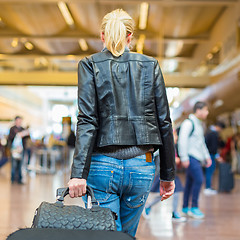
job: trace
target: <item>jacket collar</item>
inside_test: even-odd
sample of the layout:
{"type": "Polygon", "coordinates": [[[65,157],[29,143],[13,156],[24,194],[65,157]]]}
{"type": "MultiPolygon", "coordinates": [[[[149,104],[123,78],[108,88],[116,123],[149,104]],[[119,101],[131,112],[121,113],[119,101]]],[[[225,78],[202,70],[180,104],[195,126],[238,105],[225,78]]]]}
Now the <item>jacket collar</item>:
{"type": "MultiPolygon", "coordinates": [[[[125,52],[130,52],[130,50],[126,45],[124,53],[125,52]]],[[[104,47],[101,52],[110,51],[105,47],[104,47]]]]}

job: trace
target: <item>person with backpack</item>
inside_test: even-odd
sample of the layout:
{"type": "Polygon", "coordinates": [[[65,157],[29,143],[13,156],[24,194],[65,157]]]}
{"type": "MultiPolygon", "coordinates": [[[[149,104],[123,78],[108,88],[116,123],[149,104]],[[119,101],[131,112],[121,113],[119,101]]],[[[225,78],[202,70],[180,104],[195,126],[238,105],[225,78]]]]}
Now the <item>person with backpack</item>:
{"type": "Polygon", "coordinates": [[[190,114],[188,119],[184,120],[182,124],[179,132],[178,149],[179,154],[183,167],[187,168],[186,177],[186,183],[184,191],[183,208],[182,210],[183,214],[196,218],[200,219],[206,216],[200,211],[199,206],[199,195],[204,178],[203,173],[202,166],[210,167],[212,163],[209,152],[205,143],[204,132],[202,124],[202,121],[206,119],[209,113],[208,108],[205,102],[196,102],[193,109],[193,114],[190,114]],[[189,208],[189,200],[191,196],[192,198],[191,208],[189,208]]]}

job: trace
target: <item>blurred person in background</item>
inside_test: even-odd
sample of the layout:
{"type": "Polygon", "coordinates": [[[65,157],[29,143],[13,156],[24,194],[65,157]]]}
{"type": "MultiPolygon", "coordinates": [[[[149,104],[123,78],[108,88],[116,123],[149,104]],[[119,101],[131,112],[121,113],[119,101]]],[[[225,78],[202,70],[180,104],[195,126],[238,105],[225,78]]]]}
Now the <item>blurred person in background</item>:
{"type": "MultiPolygon", "coordinates": [[[[180,192],[183,192],[184,190],[183,186],[180,179],[178,175],[176,173],[175,180],[175,191],[173,195],[173,199],[172,220],[178,222],[184,222],[187,220],[186,217],[181,216],[181,215],[178,210],[179,204],[180,192]]],[[[176,150],[175,154],[176,168],[176,172],[178,167],[179,169],[181,165],[181,161],[178,155],[177,154],[177,150],[176,150]]],[[[177,132],[174,128],[173,132],[174,138],[175,148],[177,148],[178,137],[177,132]]]]}
{"type": "Polygon", "coordinates": [[[20,185],[21,183],[22,185],[22,171],[23,157],[22,153],[23,149],[22,136],[20,133],[25,129],[22,126],[22,119],[20,116],[16,116],[14,126],[11,127],[9,132],[8,139],[8,146],[10,150],[11,148],[11,181],[13,184],[16,179],[20,185]],[[15,139],[15,143],[14,141],[15,139]]]}
{"type": "Polygon", "coordinates": [[[231,169],[233,173],[237,172],[238,164],[238,149],[239,145],[238,134],[234,134],[234,135],[228,137],[226,141],[225,145],[221,150],[220,154],[224,162],[231,164],[231,169]]]}
{"type": "Polygon", "coordinates": [[[237,161],[237,173],[240,174],[240,133],[237,133],[236,138],[236,147],[237,161]]]}
{"type": "Polygon", "coordinates": [[[67,139],[68,152],[69,154],[68,153],[69,159],[69,163],[72,164],[72,162],[74,154],[75,145],[76,137],[74,131],[71,129],[70,133],[67,139]]]}
{"type": "Polygon", "coordinates": [[[7,147],[7,136],[3,136],[0,140],[0,169],[8,162],[9,156],[10,155],[7,147]]]}
{"type": "Polygon", "coordinates": [[[81,60],[78,65],[78,102],[79,112],[77,126],[75,151],[71,173],[71,179],[68,184],[70,197],[78,197],[86,194],[86,183],[93,188],[95,196],[101,206],[109,208],[119,216],[116,221],[117,231],[122,231],[134,236],[136,232],[142,211],[149,193],[155,172],[155,164],[152,158],[154,151],[159,150],[161,158],[160,165],[160,192],[163,201],[168,198],[174,193],[175,159],[173,135],[169,109],[163,77],[157,59],[136,53],[131,53],[129,49],[134,29],[134,21],[125,11],[118,9],[106,15],[103,19],[101,27],[101,39],[104,45],[102,52],[92,55],[81,60]]]}
{"type": "Polygon", "coordinates": [[[202,121],[206,119],[209,113],[206,103],[202,102],[197,102],[194,106],[193,110],[193,114],[190,114],[188,119],[184,120],[180,128],[179,135],[178,146],[179,154],[181,161],[182,166],[187,169],[186,176],[186,180],[184,192],[183,208],[182,210],[183,214],[196,218],[200,219],[206,216],[200,211],[199,206],[199,195],[203,181],[203,173],[202,166],[211,167],[211,158],[205,142],[203,124],[202,126],[202,121]],[[189,208],[189,202],[191,196],[192,198],[191,208],[189,208]]]}
{"type": "Polygon", "coordinates": [[[234,174],[237,168],[236,149],[235,139],[236,135],[227,138],[225,146],[221,149],[220,154],[222,160],[219,164],[219,186],[218,191],[221,192],[225,192],[230,193],[234,186],[235,179],[234,178],[234,174]]]}
{"type": "Polygon", "coordinates": [[[231,151],[230,152],[231,156],[231,160],[232,172],[235,173],[240,173],[240,158],[239,160],[240,154],[240,134],[238,133],[237,133],[233,135],[231,140],[230,147],[231,151]]]}
{"type": "Polygon", "coordinates": [[[27,160],[25,164],[27,164],[27,167],[30,163],[30,161],[32,150],[32,141],[30,135],[29,126],[28,126],[23,130],[26,132],[25,137],[24,135],[22,139],[23,145],[23,158],[24,160],[26,156],[26,160],[27,160]]]}
{"type": "Polygon", "coordinates": [[[221,122],[217,122],[215,125],[211,125],[207,131],[205,135],[205,139],[206,145],[209,151],[211,157],[212,163],[210,167],[206,167],[205,172],[206,183],[204,191],[205,196],[206,195],[213,195],[217,194],[217,191],[212,188],[212,179],[216,166],[216,160],[220,162],[224,161],[223,160],[220,156],[218,152],[218,149],[219,151],[221,141],[219,133],[225,128],[225,124],[221,122]]]}

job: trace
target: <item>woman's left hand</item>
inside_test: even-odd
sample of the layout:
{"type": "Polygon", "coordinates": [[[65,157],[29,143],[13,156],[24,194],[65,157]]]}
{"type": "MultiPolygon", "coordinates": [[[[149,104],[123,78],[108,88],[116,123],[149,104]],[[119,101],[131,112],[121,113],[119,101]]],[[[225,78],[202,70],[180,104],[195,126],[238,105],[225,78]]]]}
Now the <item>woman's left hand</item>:
{"type": "Polygon", "coordinates": [[[174,181],[168,182],[160,181],[160,194],[162,197],[161,201],[168,199],[174,192],[175,187],[175,183],[174,181]]]}

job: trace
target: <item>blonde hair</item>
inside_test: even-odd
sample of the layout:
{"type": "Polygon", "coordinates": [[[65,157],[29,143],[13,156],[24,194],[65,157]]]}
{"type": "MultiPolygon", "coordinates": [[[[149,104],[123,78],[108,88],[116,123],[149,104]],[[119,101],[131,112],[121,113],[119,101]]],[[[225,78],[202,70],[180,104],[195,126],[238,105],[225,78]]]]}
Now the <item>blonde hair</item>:
{"type": "Polygon", "coordinates": [[[104,33],[105,45],[108,50],[115,56],[118,57],[123,54],[124,51],[126,46],[126,39],[128,35],[133,33],[134,29],[134,22],[132,18],[130,17],[128,13],[121,9],[117,9],[105,15],[102,21],[101,27],[101,31],[104,33]]]}

